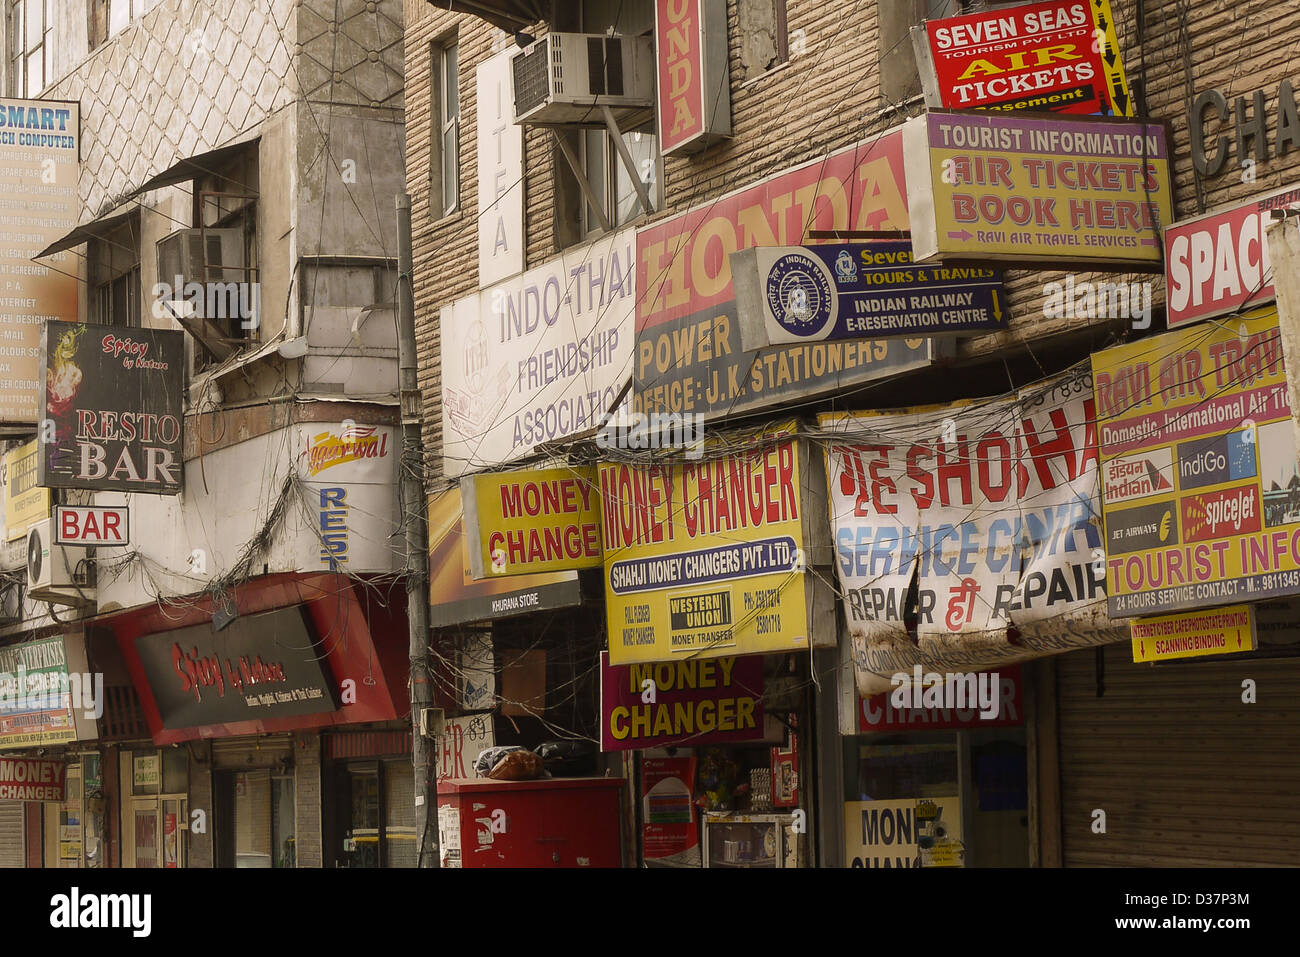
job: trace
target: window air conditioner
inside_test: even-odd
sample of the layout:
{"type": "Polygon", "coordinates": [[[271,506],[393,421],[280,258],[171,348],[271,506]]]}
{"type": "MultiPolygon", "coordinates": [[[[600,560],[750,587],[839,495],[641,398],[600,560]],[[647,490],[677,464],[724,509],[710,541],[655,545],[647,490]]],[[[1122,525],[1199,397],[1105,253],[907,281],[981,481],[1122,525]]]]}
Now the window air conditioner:
{"type": "Polygon", "coordinates": [[[62,604],[78,604],[88,600],[93,601],[94,593],[89,562],[86,558],[86,549],[72,546],[65,547],[53,544],[53,519],[46,519],[30,526],[27,537],[27,570],[28,598],[62,604]]]}
{"type": "Polygon", "coordinates": [[[620,123],[654,107],[654,45],[651,36],[608,36],[600,34],[554,33],[513,54],[511,66],[515,124],[532,125],[605,125],[601,105],[609,106],[620,123]]]}
{"type": "Polygon", "coordinates": [[[206,229],[191,228],[174,231],[156,243],[158,282],[171,292],[164,297],[165,312],[176,318],[183,328],[219,359],[225,359],[244,338],[241,332],[243,317],[232,314],[239,302],[256,302],[250,292],[240,292],[241,286],[249,281],[244,258],[244,234],[242,228],[206,229]]]}

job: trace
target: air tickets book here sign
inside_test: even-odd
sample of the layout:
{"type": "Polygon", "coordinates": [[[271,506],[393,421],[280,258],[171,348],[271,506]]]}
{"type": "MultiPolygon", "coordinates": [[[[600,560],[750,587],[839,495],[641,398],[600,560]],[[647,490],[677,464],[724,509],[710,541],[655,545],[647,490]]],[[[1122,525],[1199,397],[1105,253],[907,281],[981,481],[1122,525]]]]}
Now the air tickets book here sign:
{"type": "Polygon", "coordinates": [[[1161,265],[1160,229],[1173,219],[1166,129],[1160,124],[1099,118],[932,112],[907,121],[903,139],[915,261],[975,259],[1010,262],[1106,264],[1155,269],[1161,265]]]}
{"type": "Polygon", "coordinates": [[[645,466],[616,463],[601,464],[599,473],[610,664],[618,665],[636,662],[785,651],[808,647],[808,627],[803,569],[803,514],[800,461],[803,451],[793,437],[711,461],[645,466]]]}
{"type": "Polygon", "coordinates": [[[1132,115],[1132,102],[1127,89],[1109,0],[1051,0],[1010,8],[925,22],[928,49],[936,83],[926,94],[930,105],[961,109],[978,108],[1008,112],[1043,111],[1063,113],[1132,115]]]}
{"type": "Polygon", "coordinates": [[[1276,309],[1270,308],[1222,324],[1198,325],[1096,354],[1092,357],[1104,506],[1109,612],[1112,618],[1127,618],[1300,593],[1300,482],[1276,309]]]}

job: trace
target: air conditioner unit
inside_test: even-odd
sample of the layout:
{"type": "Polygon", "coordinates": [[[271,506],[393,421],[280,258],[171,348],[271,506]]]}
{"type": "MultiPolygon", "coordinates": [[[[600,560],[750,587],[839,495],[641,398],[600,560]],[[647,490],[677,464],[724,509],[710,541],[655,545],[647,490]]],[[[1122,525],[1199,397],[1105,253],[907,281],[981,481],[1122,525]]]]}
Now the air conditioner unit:
{"type": "Polygon", "coordinates": [[[515,124],[551,126],[576,125],[605,125],[601,106],[609,106],[620,124],[653,109],[655,60],[652,37],[554,33],[513,54],[511,66],[515,124]]]}
{"type": "Polygon", "coordinates": [[[78,604],[93,600],[93,589],[89,564],[84,548],[53,545],[53,519],[46,519],[29,527],[27,538],[27,571],[28,597],[61,604],[78,604]]]}
{"type": "Polygon", "coordinates": [[[165,310],[218,359],[225,359],[244,338],[239,334],[241,317],[228,315],[233,290],[234,302],[256,302],[255,297],[227,284],[246,284],[250,278],[245,269],[243,228],[203,229],[192,228],[174,231],[156,243],[158,282],[170,290],[169,298],[164,299],[165,310]]]}

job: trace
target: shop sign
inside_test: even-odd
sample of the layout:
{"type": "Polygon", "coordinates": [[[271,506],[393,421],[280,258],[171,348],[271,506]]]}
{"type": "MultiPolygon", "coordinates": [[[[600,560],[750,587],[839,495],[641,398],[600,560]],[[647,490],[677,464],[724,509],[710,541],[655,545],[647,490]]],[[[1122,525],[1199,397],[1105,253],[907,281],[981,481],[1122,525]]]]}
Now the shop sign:
{"type": "Polygon", "coordinates": [[[56,636],[0,648],[0,749],[63,744],[77,739],[64,637],[56,636]]]}
{"type": "Polygon", "coordinates": [[[922,63],[928,103],[933,107],[994,110],[1005,112],[1046,112],[1132,116],[1133,106],[1127,87],[1109,0],[1054,0],[969,15],[925,21],[926,44],[920,48],[930,63],[922,63]]]}
{"type": "Polygon", "coordinates": [[[637,299],[633,411],[734,415],[838,391],[851,386],[885,378],[928,365],[935,357],[932,340],[899,338],[793,344],[754,352],[744,347],[729,256],[752,246],[803,245],[810,230],[907,230],[909,225],[900,130],[895,130],[775,175],[637,231],[637,299]]]}
{"type": "Polygon", "coordinates": [[[45,760],[33,758],[0,757],[0,800],[62,803],[65,799],[65,764],[60,760],[45,760]]]}
{"type": "Polygon", "coordinates": [[[805,592],[801,446],[796,438],[774,439],[769,432],[766,444],[710,461],[655,465],[605,463],[599,466],[610,663],[614,664],[808,649],[809,626],[805,592]]]}
{"type": "Polygon", "coordinates": [[[670,662],[647,662],[624,666],[609,665],[608,653],[601,651],[601,751],[615,751],[665,747],[693,747],[716,743],[755,740],[763,737],[763,656],[691,658],[670,662]]]}
{"type": "Polygon", "coordinates": [[[185,336],[184,332],[88,324],[47,322],[42,337],[42,368],[46,373],[45,412],[39,431],[38,481],[42,486],[177,495],[183,486],[183,448],[185,336]]]}
{"type": "Polygon", "coordinates": [[[37,485],[39,452],[37,440],[33,440],[4,454],[4,514],[6,529],[6,540],[11,541],[25,538],[30,526],[49,517],[51,503],[49,489],[37,485]]]}
{"type": "Polygon", "coordinates": [[[964,867],[960,800],[956,796],[845,802],[845,857],[851,868],[964,867]]]}
{"type": "Polygon", "coordinates": [[[625,229],[586,245],[573,247],[541,266],[455,301],[441,310],[443,401],[444,470],[449,478],[522,458],[538,446],[596,428],[607,412],[613,412],[627,379],[632,355],[633,315],[638,296],[633,230],[625,229]]]}
{"type": "Polygon", "coordinates": [[[732,254],[731,261],[744,347],[751,350],[777,344],[875,337],[961,335],[1006,328],[1001,273],[980,267],[921,266],[912,262],[910,242],[885,241],[868,244],[830,244],[807,247],[759,247],[732,254]]]}
{"type": "Polygon", "coordinates": [[[1159,269],[1162,262],[1160,235],[1164,225],[1172,221],[1171,177],[1164,125],[1106,118],[1073,118],[932,111],[908,121],[903,130],[914,258],[918,263],[936,259],[993,262],[1159,269]]]}
{"type": "Polygon", "coordinates": [[[515,124],[512,117],[513,99],[509,51],[502,51],[476,66],[476,119],[478,206],[477,226],[478,252],[478,286],[484,287],[519,273],[525,266],[524,233],[523,127],[515,124]]]}
{"type": "Polygon", "coordinates": [[[152,790],[156,792],[161,786],[161,763],[160,756],[156,754],[142,755],[133,755],[133,787],[139,789],[152,790]]]}
{"type": "MultiPolygon", "coordinates": [[[[1202,177],[1214,177],[1223,172],[1236,145],[1236,169],[1249,183],[1256,179],[1256,164],[1270,160],[1269,116],[1266,110],[1266,97],[1262,90],[1255,91],[1249,100],[1243,96],[1236,96],[1234,106],[1230,106],[1227,97],[1219,90],[1214,89],[1197,94],[1188,117],[1190,145],[1194,169],[1202,177]],[[1208,145],[1206,134],[1207,125],[1222,129],[1235,120],[1235,136],[1223,131],[1208,145]],[[1207,121],[1207,108],[1212,108],[1219,119],[1207,121]]],[[[1291,80],[1283,79],[1273,100],[1277,105],[1273,125],[1275,134],[1272,138],[1279,159],[1300,145],[1300,117],[1291,80]]]]}
{"type": "Polygon", "coordinates": [[[315,482],[349,481],[376,484],[393,482],[397,438],[393,427],[359,424],[347,419],[337,423],[307,423],[296,426],[294,441],[298,450],[299,478],[315,482]]]}
{"type": "Polygon", "coordinates": [[[1184,658],[1221,655],[1257,650],[1254,605],[1243,604],[1200,611],[1132,620],[1131,626],[1133,661],[1139,663],[1184,658]]]}
{"type": "Polygon", "coordinates": [[[1104,498],[1105,556],[1110,616],[1116,620],[1300,593],[1300,480],[1277,312],[1269,307],[1228,323],[1187,328],[1092,355],[1100,458],[1103,468],[1113,459],[1160,455],[1173,461],[1176,484],[1136,502],[1104,498]]]}
{"type": "Polygon", "coordinates": [[[892,676],[921,665],[926,672],[993,670],[995,666],[1122,639],[1126,630],[1107,619],[1098,512],[1098,477],[1091,380],[1084,370],[1023,391],[1016,397],[894,413],[839,413],[820,416],[826,456],[835,565],[849,628],[860,695],[867,697],[892,688],[892,676]]]}
{"type": "Polygon", "coordinates": [[[438,779],[475,777],[475,763],[482,752],[495,746],[495,738],[492,714],[481,714],[449,718],[445,721],[443,734],[438,738],[438,779]]]}
{"type": "Polygon", "coordinates": [[[600,567],[602,563],[600,532],[600,508],[594,467],[577,466],[568,468],[523,470],[467,476],[461,479],[461,495],[465,508],[465,528],[472,575],[475,579],[600,567]]]}
{"type": "Polygon", "coordinates": [[[1198,320],[1232,313],[1242,308],[1265,305],[1276,298],[1268,240],[1265,231],[1274,209],[1284,209],[1300,203],[1300,186],[1292,186],[1254,199],[1247,203],[1173,224],[1165,230],[1165,260],[1167,291],[1167,322],[1170,330],[1198,320]]]}
{"type": "Polygon", "coordinates": [[[700,866],[699,831],[695,810],[694,797],[697,763],[696,757],[680,756],[657,758],[643,757],[641,762],[642,840],[642,851],[647,864],[653,866],[700,866]]]}
{"type": "Polygon", "coordinates": [[[995,717],[982,717],[976,704],[966,708],[926,707],[897,707],[893,700],[893,692],[882,692],[866,698],[858,697],[858,727],[860,733],[872,733],[1019,726],[1024,721],[1021,670],[1019,665],[1008,665],[995,673],[998,684],[998,707],[995,717]]]}
{"type": "Polygon", "coordinates": [[[325,657],[307,623],[305,607],[296,606],[267,613],[237,617],[219,633],[214,633],[210,623],[136,638],[135,647],[165,729],[179,729],[332,712],[338,708],[334,686],[326,672],[325,657]]]}
{"type": "Polygon", "coordinates": [[[54,538],[55,544],[85,547],[114,547],[129,545],[129,510],[127,506],[60,506],[55,507],[54,538]]]}
{"type": "Polygon", "coordinates": [[[576,571],[560,571],[518,576],[498,576],[477,580],[472,576],[468,545],[464,529],[460,487],[454,486],[428,499],[430,591],[430,626],[436,628],[497,619],[576,605],[582,600],[576,571]]]}
{"type": "Polygon", "coordinates": [[[33,257],[75,227],[82,208],[78,192],[81,139],[79,103],[70,101],[0,99],[0,144],[6,155],[0,174],[0,188],[5,195],[6,237],[0,253],[0,269],[7,278],[0,302],[0,327],[5,346],[0,347],[0,423],[25,425],[34,429],[45,416],[45,368],[40,359],[43,321],[49,319],[76,322],[78,313],[78,258],[69,250],[35,261],[33,257]]]}
{"type": "Polygon", "coordinates": [[[398,454],[396,430],[392,427],[347,421],[302,423],[294,426],[293,442],[298,474],[304,485],[312,519],[302,536],[301,567],[325,567],[335,571],[345,568],[355,573],[392,571],[394,564],[393,534],[397,527],[395,485],[398,454]]]}
{"type": "Polygon", "coordinates": [[[731,135],[730,87],[728,73],[726,6],[718,0],[655,0],[655,32],[657,52],[659,141],[662,154],[698,152],[717,140],[731,135]]]}

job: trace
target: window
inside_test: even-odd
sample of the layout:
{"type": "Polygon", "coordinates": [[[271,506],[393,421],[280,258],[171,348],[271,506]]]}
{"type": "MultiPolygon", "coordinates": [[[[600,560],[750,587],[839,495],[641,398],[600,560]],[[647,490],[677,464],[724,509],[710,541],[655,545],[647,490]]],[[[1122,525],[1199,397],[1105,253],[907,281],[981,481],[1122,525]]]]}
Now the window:
{"type": "Polygon", "coordinates": [[[88,48],[92,51],[118,33],[146,11],[146,0],[89,0],[88,48]]]}
{"type": "Polygon", "coordinates": [[[441,218],[458,210],[460,195],[459,166],[459,91],[458,44],[454,35],[450,39],[431,44],[431,93],[435,107],[430,163],[430,209],[432,218],[441,218]]]}
{"type": "Polygon", "coordinates": [[[789,42],[785,0],[739,0],[738,12],[741,40],[741,59],[745,81],[752,80],[789,61],[789,42]]]}
{"type": "MultiPolygon", "coordinates": [[[[556,157],[557,195],[557,243],[561,248],[581,242],[604,231],[603,217],[615,229],[643,215],[635,183],[612,135],[602,126],[561,133],[576,156],[599,206],[598,211],[577,182],[569,165],[557,149],[556,157]]],[[[580,9],[567,10],[568,18],[556,20],[560,32],[605,33],[610,30],[621,35],[648,35],[654,32],[654,9],[650,0],[583,0],[580,9]]],[[[641,184],[646,188],[652,208],[657,209],[662,206],[661,160],[653,117],[642,127],[619,131],[641,184]]]]}
{"type": "Polygon", "coordinates": [[[93,321],[103,324],[133,327],[141,326],[141,285],[138,216],[133,215],[125,224],[92,241],[88,251],[88,281],[92,294],[93,321]]]}
{"type": "Polygon", "coordinates": [[[53,47],[52,38],[54,15],[54,0],[13,0],[10,9],[9,25],[10,47],[10,87],[14,97],[34,97],[53,81],[53,47]]]}
{"type": "Polygon", "coordinates": [[[939,19],[969,12],[974,4],[973,0],[879,0],[877,6],[879,21],[878,61],[881,94],[888,105],[900,105],[922,94],[922,87],[910,35],[910,29],[928,19],[939,19]]]}

